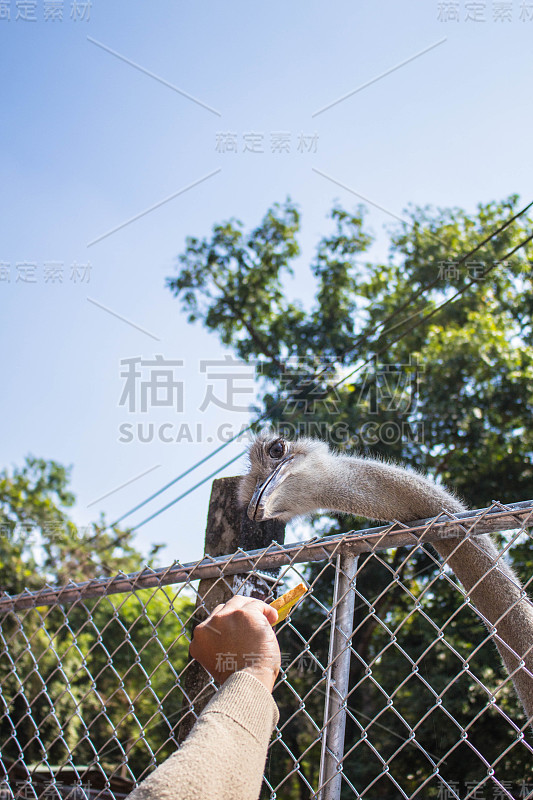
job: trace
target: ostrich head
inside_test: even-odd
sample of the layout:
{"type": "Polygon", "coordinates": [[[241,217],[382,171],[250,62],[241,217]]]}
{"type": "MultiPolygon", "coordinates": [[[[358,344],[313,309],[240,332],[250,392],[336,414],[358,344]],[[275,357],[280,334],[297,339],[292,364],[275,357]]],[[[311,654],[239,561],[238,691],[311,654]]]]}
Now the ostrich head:
{"type": "Polygon", "coordinates": [[[264,432],[259,435],[249,448],[249,472],[242,478],[239,488],[239,503],[248,507],[247,513],[250,518],[257,521],[276,518],[286,522],[295,516],[307,513],[317,508],[317,499],[314,495],[313,487],[331,455],[326,444],[318,440],[303,438],[293,441],[289,441],[271,432],[264,432]]]}

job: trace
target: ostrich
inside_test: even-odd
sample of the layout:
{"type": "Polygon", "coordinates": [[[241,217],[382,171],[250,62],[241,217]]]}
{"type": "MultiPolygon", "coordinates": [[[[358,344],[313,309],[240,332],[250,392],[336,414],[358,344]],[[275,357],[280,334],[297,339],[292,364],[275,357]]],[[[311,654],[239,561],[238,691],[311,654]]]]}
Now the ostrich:
{"type": "MultiPolygon", "coordinates": [[[[456,495],[415,471],[382,461],[333,453],[323,441],[306,438],[290,441],[269,432],[262,432],[249,448],[249,472],[241,478],[238,501],[248,508],[248,516],[257,521],[277,518],[285,522],[296,516],[322,509],[348,513],[376,520],[406,522],[436,516],[444,510],[459,512],[468,510],[456,495]]],[[[467,539],[445,539],[431,543],[460,580],[491,632],[497,631],[496,644],[505,665],[510,674],[529,721],[533,723],[533,605],[526,597],[517,577],[508,565],[500,559],[497,549],[490,536],[486,534],[467,539]]]]}

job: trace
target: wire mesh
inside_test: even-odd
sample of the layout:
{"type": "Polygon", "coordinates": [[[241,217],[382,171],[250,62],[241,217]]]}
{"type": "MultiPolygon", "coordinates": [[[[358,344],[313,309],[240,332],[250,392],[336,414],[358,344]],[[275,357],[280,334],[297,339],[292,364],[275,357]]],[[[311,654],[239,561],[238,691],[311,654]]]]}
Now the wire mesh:
{"type": "MultiPolygon", "coordinates": [[[[455,798],[461,800],[533,797],[533,742],[527,719],[494,645],[500,635],[497,624],[486,626],[466,592],[430,544],[447,537],[469,537],[493,530],[502,557],[512,560],[526,590],[533,576],[532,501],[507,505],[497,502],[482,510],[328,536],[282,546],[274,541],[268,548],[139,572],[0,598],[0,798],[61,798],[120,800],[179,746],[179,729],[187,715],[196,717],[201,704],[187,677],[195,664],[187,659],[194,617],[205,601],[199,594],[200,578],[223,582],[229,593],[246,593],[250,578],[278,568],[278,578],[266,577],[272,596],[303,580],[310,592],[277,629],[283,665],[273,693],[281,714],[269,748],[261,797],[282,799],[331,798],[455,798]]],[[[202,692],[216,689],[207,674],[202,692]]],[[[529,670],[521,660],[517,669],[529,670]]]]}

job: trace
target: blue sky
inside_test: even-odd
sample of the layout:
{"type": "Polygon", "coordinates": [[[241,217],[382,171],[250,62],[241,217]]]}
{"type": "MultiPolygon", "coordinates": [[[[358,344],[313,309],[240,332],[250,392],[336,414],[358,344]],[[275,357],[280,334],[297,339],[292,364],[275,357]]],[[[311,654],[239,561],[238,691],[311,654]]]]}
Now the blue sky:
{"type": "MultiPolygon", "coordinates": [[[[484,20],[468,20],[472,3],[403,2],[271,2],[267,4],[94,0],[89,8],[64,0],[63,19],[44,20],[50,0],[0,2],[1,108],[0,316],[2,333],[1,466],[21,464],[27,453],[73,465],[72,486],[78,500],[72,516],[82,526],[103,512],[110,522],[213,450],[221,425],[234,432],[250,415],[203,402],[210,378],[199,362],[223,359],[226,351],[199,326],[190,326],[164,284],[188,235],[206,236],[214,223],[236,216],[248,227],[255,226],[272,203],[290,196],[302,210],[301,256],[288,289],[308,303],[313,299],[308,269],[318,237],[328,231],[327,214],[335,199],[352,208],[365,196],[370,202],[368,220],[376,236],[373,257],[386,258],[388,227],[409,203],[474,208],[476,204],[518,193],[526,203],[531,197],[533,2],[477,3],[484,20]],[[131,412],[119,402],[125,386],[120,361],[153,358],[184,361],[177,380],[183,388],[183,411],[167,407],[131,412]],[[120,441],[121,424],[165,426],[166,437],[188,425],[195,441],[120,441]],[[271,152],[272,134],[287,134],[289,152],[271,152]],[[265,152],[243,152],[251,132],[265,152]],[[315,137],[311,152],[297,150],[300,136],[315,137]],[[231,133],[238,152],[221,152],[231,133]],[[54,266],[64,282],[44,281],[54,266]],[[459,20],[440,20],[456,6],[459,20]]],[[[136,545],[145,553],[152,542],[167,542],[163,562],[201,557],[209,490],[209,483],[138,531],[136,545]]],[[[242,444],[232,444],[132,518],[135,524],[240,452],[242,444]]],[[[244,407],[254,389],[248,377],[240,382],[244,407]]],[[[244,464],[238,462],[220,474],[237,474],[244,464]]],[[[213,391],[223,397],[222,383],[213,380],[213,391]]]]}

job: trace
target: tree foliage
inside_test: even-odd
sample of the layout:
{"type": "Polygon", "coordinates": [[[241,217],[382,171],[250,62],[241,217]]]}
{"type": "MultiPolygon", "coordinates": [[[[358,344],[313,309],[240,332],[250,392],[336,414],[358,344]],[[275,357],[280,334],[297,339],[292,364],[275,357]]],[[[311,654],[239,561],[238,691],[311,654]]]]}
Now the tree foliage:
{"type": "MultiPolygon", "coordinates": [[[[40,607],[2,615],[0,658],[1,711],[0,730],[4,763],[22,758],[27,763],[74,764],[80,775],[95,762],[112,775],[127,753],[129,760],[126,778],[138,777],[151,764],[153,751],[167,756],[175,747],[172,719],[176,724],[183,699],[176,680],[187,659],[188,639],[184,631],[193,610],[193,600],[168,588],[147,589],[50,607],[40,607]]],[[[129,573],[139,570],[146,560],[131,544],[132,533],[108,527],[103,519],[85,528],[78,528],[67,513],[76,500],[68,488],[70,470],[56,462],[29,456],[22,467],[0,473],[0,577],[3,593],[11,594],[43,588],[44,583],[62,585],[120,572],[129,573]]],[[[152,564],[158,547],[154,548],[148,562],[152,564]]]]}
{"type": "MultiPolygon", "coordinates": [[[[404,223],[390,232],[390,257],[382,264],[368,259],[373,238],[366,229],[364,207],[349,212],[336,204],[330,215],[330,231],[319,240],[307,277],[315,286],[315,303],[309,310],[288,295],[286,278],[298,264],[300,213],[290,199],[269,209],[259,226],[247,234],[242,223],[234,220],[215,226],[211,237],[189,239],[178,259],[178,274],[167,281],[192,322],[200,322],[243,359],[261,364],[264,409],[280,430],[321,436],[340,448],[400,460],[428,472],[457,490],[471,507],[483,507],[496,498],[508,503],[533,497],[532,435],[533,385],[533,250],[531,242],[506,257],[528,234],[532,220],[522,216],[469,257],[468,253],[519,210],[518,196],[479,205],[472,215],[460,209],[409,208],[404,223]]],[[[388,552],[367,559],[357,577],[362,619],[354,634],[350,706],[346,740],[350,751],[343,769],[359,792],[382,770],[376,751],[390,760],[404,791],[414,791],[433,769],[416,745],[407,743],[408,730],[386,701],[394,693],[394,708],[417,730],[417,737],[437,760],[456,745],[453,756],[444,762],[440,772],[451,780],[480,780],[486,772],[468,743],[457,741],[459,732],[441,706],[466,727],[485,706],[488,696],[462,670],[462,661],[475,651],[475,672],[493,691],[506,677],[495,650],[474,612],[461,606],[459,593],[450,575],[437,581],[438,561],[431,548],[388,552]],[[413,598],[422,598],[432,620],[447,631],[444,642],[424,616],[413,612],[413,598]],[[427,684],[444,693],[440,708],[427,684]]],[[[531,777],[531,769],[499,715],[485,711],[469,731],[490,761],[510,746],[498,767],[501,780],[531,777]]],[[[284,726],[284,738],[311,784],[316,785],[318,756],[313,725],[295,721],[284,726]]],[[[296,627],[312,642],[312,652],[323,666],[327,661],[327,635],[304,606],[295,612],[296,627]]],[[[289,677],[312,717],[320,722],[323,695],[313,690],[318,676],[292,672],[289,677]]],[[[292,771],[292,761],[281,743],[275,743],[267,772],[273,785],[292,771]]],[[[524,579],[530,579],[533,557],[529,540],[510,548],[509,557],[524,579]]],[[[361,520],[333,515],[315,521],[316,533],[348,530],[368,525],[361,520]]],[[[498,704],[520,725],[523,714],[507,681],[498,692],[498,704]]],[[[294,714],[295,694],[282,688],[279,698],[283,720],[306,718],[294,714]]],[[[295,772],[282,789],[286,798],[307,797],[308,790],[295,772]]],[[[365,798],[394,798],[398,795],[387,778],[374,783],[365,798]]],[[[326,608],[331,601],[331,581],[321,577],[314,592],[326,608]]],[[[296,655],[303,643],[287,638],[282,647],[296,655]]],[[[437,797],[438,783],[427,783],[424,796],[437,797]]],[[[319,576],[322,566],[309,567],[309,579],[319,576]]]]}

